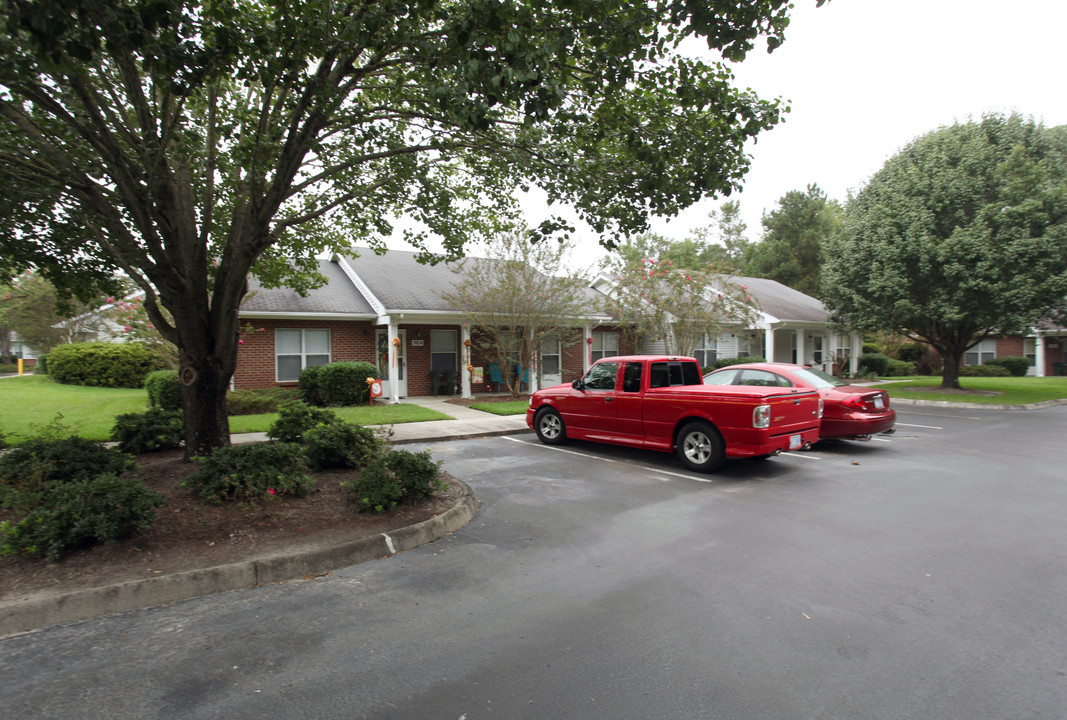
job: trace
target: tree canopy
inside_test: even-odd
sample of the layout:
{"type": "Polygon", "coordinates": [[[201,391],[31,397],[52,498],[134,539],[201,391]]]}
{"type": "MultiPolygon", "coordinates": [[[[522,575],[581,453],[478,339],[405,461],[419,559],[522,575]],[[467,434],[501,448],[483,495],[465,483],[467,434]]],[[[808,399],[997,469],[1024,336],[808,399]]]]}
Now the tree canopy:
{"type": "Polygon", "coordinates": [[[950,125],[916,139],[885,165],[847,206],[841,233],[824,246],[822,297],[838,319],[857,328],[894,331],[932,345],[945,359],[942,387],[959,388],[958,371],[964,351],[989,335],[1020,332],[1065,303],[1067,284],[1067,135],[1062,128],[1049,129],[1021,116],[988,115],[980,121],[950,125]]]}
{"type": "MultiPolygon", "coordinates": [[[[610,247],[618,237],[646,229],[649,215],[670,214],[711,193],[731,193],[749,165],[744,143],[779,122],[782,106],[736,88],[725,64],[699,62],[678,52],[679,42],[696,37],[730,61],[741,60],[761,35],[772,49],[782,42],[788,21],[788,0],[711,4],[686,0],[546,0],[533,4],[514,0],[384,0],[351,2],[256,0],[0,0],[0,182],[0,272],[36,265],[56,286],[86,295],[120,269],[145,291],[145,307],[157,329],[180,349],[187,454],[203,454],[229,441],[224,394],[236,363],[237,311],[253,270],[268,286],[283,283],[302,291],[317,281],[312,256],[327,250],[346,250],[355,239],[380,249],[393,229],[390,216],[412,224],[406,238],[420,249],[431,232],[454,259],[468,240],[496,232],[517,212],[514,190],[537,183],[555,201],[569,202],[610,247]]],[[[548,220],[535,234],[563,227],[562,221],[548,220]]]]}
{"type": "Polygon", "coordinates": [[[787,193],[779,199],[777,208],[764,213],[762,220],[764,231],[763,239],[749,248],[745,269],[747,275],[769,278],[812,296],[819,297],[819,276],[823,255],[823,244],[836,230],[840,222],[841,209],[837,202],[832,200],[815,184],[810,184],[805,191],[795,190],[787,193]]]}

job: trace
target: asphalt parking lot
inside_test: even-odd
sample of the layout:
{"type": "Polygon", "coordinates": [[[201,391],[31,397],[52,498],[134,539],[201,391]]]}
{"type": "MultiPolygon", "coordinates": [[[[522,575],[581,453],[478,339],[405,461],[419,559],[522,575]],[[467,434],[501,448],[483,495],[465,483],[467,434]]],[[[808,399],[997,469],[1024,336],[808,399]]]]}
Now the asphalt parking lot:
{"type": "Polygon", "coordinates": [[[7,716],[22,718],[356,718],[470,720],[485,718],[874,719],[1059,720],[1067,707],[1066,533],[1062,515],[1067,504],[1061,457],[1067,407],[1017,412],[898,407],[898,433],[866,443],[822,443],[813,450],[760,461],[733,462],[716,475],[685,472],[671,455],[580,443],[550,449],[526,435],[430,444],[447,471],[469,483],[483,502],[482,512],[469,525],[438,543],[316,580],[268,586],[46,629],[0,640],[0,700],[7,716]]]}

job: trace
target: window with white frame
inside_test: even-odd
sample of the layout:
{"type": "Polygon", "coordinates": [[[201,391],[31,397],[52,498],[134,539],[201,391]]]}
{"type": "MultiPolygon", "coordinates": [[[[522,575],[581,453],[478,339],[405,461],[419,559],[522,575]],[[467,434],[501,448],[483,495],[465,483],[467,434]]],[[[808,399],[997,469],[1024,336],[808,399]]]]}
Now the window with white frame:
{"type": "Polygon", "coordinates": [[[593,341],[591,349],[591,358],[593,362],[603,358],[618,355],[619,350],[618,337],[618,333],[608,332],[594,332],[592,335],[593,341]]]}
{"type": "Polygon", "coordinates": [[[703,335],[694,349],[694,356],[702,368],[714,366],[717,359],[717,340],[706,335],[703,335]]]}
{"type": "Polygon", "coordinates": [[[301,372],[305,367],[324,365],[330,363],[330,331],[326,329],[277,329],[275,340],[276,364],[276,378],[278,382],[297,381],[301,372]]]}
{"type": "Polygon", "coordinates": [[[1036,338],[1024,338],[1023,343],[1023,349],[1024,355],[1028,360],[1031,367],[1036,366],[1036,338]]]}
{"type": "Polygon", "coordinates": [[[992,339],[986,339],[969,349],[964,354],[964,366],[980,365],[996,357],[996,341],[992,339]]]}

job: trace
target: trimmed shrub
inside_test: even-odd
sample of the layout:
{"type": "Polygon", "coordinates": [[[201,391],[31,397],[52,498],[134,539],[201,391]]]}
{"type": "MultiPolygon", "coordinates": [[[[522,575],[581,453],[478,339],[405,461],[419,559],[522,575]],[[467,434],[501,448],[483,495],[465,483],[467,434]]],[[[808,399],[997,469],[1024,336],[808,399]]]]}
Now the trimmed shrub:
{"type": "Polygon", "coordinates": [[[48,372],[55,381],[66,384],[120,388],[143,388],[147,374],[160,367],[160,360],[153,352],[142,344],[96,342],[56,346],[50,352],[48,358],[48,372]]]}
{"type": "Polygon", "coordinates": [[[873,373],[879,376],[885,376],[889,374],[890,358],[884,354],[878,353],[863,353],[858,360],[858,369],[861,374],[868,373],[873,373]]]}
{"type": "Polygon", "coordinates": [[[1012,375],[1007,368],[995,365],[986,364],[984,365],[976,365],[964,366],[959,369],[959,376],[964,377],[1007,377],[1012,375]]]}
{"type": "Polygon", "coordinates": [[[167,411],[174,411],[182,409],[182,388],[178,372],[174,370],[156,370],[147,375],[144,382],[144,386],[148,394],[150,407],[157,408],[167,411]]]}
{"type": "Polygon", "coordinates": [[[184,437],[184,424],[181,411],[152,408],[145,412],[121,414],[116,417],[110,435],[111,439],[117,443],[120,451],[133,454],[181,447],[184,437]]]}
{"type": "Polygon", "coordinates": [[[259,414],[277,412],[285,404],[296,400],[297,394],[293,388],[276,387],[274,388],[237,390],[227,393],[227,407],[229,416],[259,414]]]}
{"type": "Polygon", "coordinates": [[[134,458],[117,450],[108,448],[101,443],[74,436],[61,439],[45,436],[30,439],[0,456],[0,502],[5,508],[18,512],[25,512],[40,504],[43,496],[54,487],[72,482],[105,474],[119,475],[133,467],[134,458]]]}
{"type": "Polygon", "coordinates": [[[358,506],[359,511],[387,512],[403,500],[415,501],[428,496],[440,489],[443,484],[440,478],[440,461],[435,462],[431,459],[429,451],[414,453],[402,450],[396,450],[380,455],[369,463],[360,473],[360,477],[343,485],[348,501],[358,506]]]}
{"type": "Polygon", "coordinates": [[[378,377],[378,370],[372,363],[361,361],[343,361],[321,366],[317,376],[317,388],[326,406],[350,406],[367,404],[369,396],[369,387],[366,381],[368,377],[378,377]]]}
{"type": "Polygon", "coordinates": [[[876,343],[864,342],[862,345],[862,354],[881,354],[881,349],[876,343]]]}
{"type": "Polygon", "coordinates": [[[914,362],[890,359],[888,370],[886,376],[908,376],[917,374],[916,365],[914,362]]]}
{"type": "Polygon", "coordinates": [[[221,504],[225,501],[242,500],[254,500],[268,496],[289,495],[303,498],[314,486],[314,480],[307,476],[308,468],[302,448],[298,444],[281,442],[271,444],[259,443],[218,448],[211,456],[193,458],[201,466],[181,484],[212,504],[221,504]]]}
{"type": "Polygon", "coordinates": [[[727,358],[723,358],[716,360],[714,367],[716,369],[738,364],[758,363],[767,362],[764,358],[756,356],[742,356],[744,357],[727,358]]]}
{"type": "Polygon", "coordinates": [[[34,374],[48,375],[48,355],[40,355],[37,359],[37,363],[34,367],[34,374]]]}
{"type": "Polygon", "coordinates": [[[303,439],[309,466],[315,470],[344,467],[362,467],[379,454],[384,446],[384,442],[372,429],[352,423],[347,423],[335,418],[332,422],[317,425],[306,432],[303,439]]]}
{"type": "Polygon", "coordinates": [[[85,477],[51,487],[39,498],[39,502],[16,523],[0,522],[0,554],[34,554],[55,562],[83,545],[110,542],[147,530],[155,522],[155,510],[166,502],[162,495],[146,487],[139,479],[107,473],[94,477],[85,477]]]}
{"type": "Polygon", "coordinates": [[[1022,377],[1026,376],[1031,366],[1030,361],[1024,357],[1001,357],[988,360],[983,364],[987,366],[997,366],[1002,367],[1008,370],[1011,376],[1018,377],[1022,377]]]}
{"type": "Polygon", "coordinates": [[[310,366],[303,369],[298,377],[298,382],[297,387],[300,400],[309,405],[318,406],[322,406],[326,404],[325,400],[319,388],[319,375],[324,365],[318,366],[310,366]]]}
{"type": "Polygon", "coordinates": [[[302,442],[306,433],[316,426],[338,421],[337,416],[332,411],[312,406],[300,401],[295,401],[282,406],[279,412],[279,418],[269,427],[267,435],[273,440],[284,442],[302,442]]]}

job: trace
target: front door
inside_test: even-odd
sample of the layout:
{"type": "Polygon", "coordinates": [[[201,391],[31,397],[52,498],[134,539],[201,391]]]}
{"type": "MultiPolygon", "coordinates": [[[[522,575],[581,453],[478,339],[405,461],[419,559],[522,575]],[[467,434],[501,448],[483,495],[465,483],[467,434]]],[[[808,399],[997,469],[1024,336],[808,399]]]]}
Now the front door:
{"type": "Polygon", "coordinates": [[[550,335],[541,341],[539,366],[541,370],[541,387],[551,387],[562,384],[561,353],[561,344],[558,337],[550,335]]]}
{"type": "MultiPolygon", "coordinates": [[[[390,372],[389,347],[390,340],[387,330],[378,329],[376,333],[376,342],[379,376],[383,380],[382,387],[383,395],[387,398],[391,396],[391,387],[389,382],[390,372]]],[[[406,360],[406,330],[399,330],[399,337],[400,341],[396,354],[396,372],[398,380],[398,397],[407,397],[406,360]]]]}

